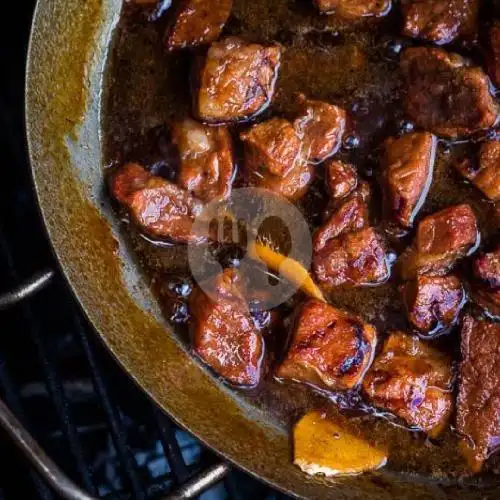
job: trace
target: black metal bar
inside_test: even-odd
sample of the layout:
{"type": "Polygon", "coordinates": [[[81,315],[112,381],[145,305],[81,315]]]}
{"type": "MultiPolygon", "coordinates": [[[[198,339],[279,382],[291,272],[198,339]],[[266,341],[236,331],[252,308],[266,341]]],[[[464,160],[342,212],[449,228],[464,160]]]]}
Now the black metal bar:
{"type": "Polygon", "coordinates": [[[48,285],[54,276],[54,271],[50,270],[47,270],[37,273],[24,283],[10,291],[0,294],[0,310],[12,306],[21,301],[40,291],[48,285]]]}
{"type": "Polygon", "coordinates": [[[165,497],[165,500],[188,500],[196,497],[212,486],[223,480],[230,470],[229,464],[225,463],[220,463],[208,468],[181,486],[176,491],[165,497]]]}
{"type": "Polygon", "coordinates": [[[179,485],[186,481],[189,476],[189,470],[185,463],[175,435],[175,431],[172,424],[158,408],[153,407],[153,416],[159,429],[160,439],[171,469],[174,480],[174,484],[179,485]]]}
{"type": "Polygon", "coordinates": [[[55,409],[62,427],[63,432],[69,445],[69,449],[74,460],[78,473],[82,479],[83,487],[93,495],[97,493],[94,485],[91,479],[91,472],[84,458],[85,455],[78,437],[78,432],[71,418],[67,400],[64,396],[64,390],[54,367],[53,361],[49,360],[48,354],[43,341],[34,322],[30,317],[29,322],[33,333],[34,339],[41,361],[42,367],[48,388],[49,394],[54,404],[55,409]]]}
{"type": "Polygon", "coordinates": [[[117,450],[119,458],[129,481],[135,499],[141,499],[145,498],[144,492],[140,485],[136,471],[137,465],[125,442],[121,428],[121,419],[116,410],[113,406],[98,365],[88,339],[78,311],[74,311],[73,317],[76,330],[91,370],[93,383],[102,403],[104,412],[109,423],[112,437],[117,450]]]}
{"type": "MultiPolygon", "coordinates": [[[[84,453],[78,438],[77,430],[71,420],[67,402],[63,396],[64,392],[53,365],[49,360],[46,350],[37,325],[33,319],[31,308],[29,303],[23,303],[22,314],[30,330],[38,352],[48,390],[54,405],[59,420],[69,445],[72,456],[74,458],[77,470],[81,477],[85,488],[95,494],[95,488],[90,478],[89,471],[84,459],[84,453]]],[[[53,278],[54,272],[50,270],[43,273],[39,273],[38,279],[32,279],[29,284],[22,287],[23,290],[18,296],[21,301],[47,285],[53,278]]],[[[9,270],[8,274],[15,280],[16,274],[11,254],[3,236],[3,232],[0,231],[0,245],[2,249],[9,266],[9,270]]]]}
{"type": "MultiPolygon", "coordinates": [[[[17,391],[13,388],[13,383],[8,375],[8,372],[5,368],[5,360],[0,356],[0,384],[4,391],[4,396],[9,406],[18,416],[21,422],[25,421],[25,416],[17,395],[17,391]]],[[[39,475],[30,468],[29,474],[37,490],[41,497],[41,500],[53,500],[53,494],[46,484],[42,481],[39,475]]]]}
{"type": "Polygon", "coordinates": [[[68,500],[95,500],[95,498],[89,495],[70,480],[48,456],[28,432],[27,432],[19,421],[1,399],[0,401],[0,423],[13,439],[15,443],[29,460],[35,468],[46,480],[51,487],[59,494],[68,500]]]}

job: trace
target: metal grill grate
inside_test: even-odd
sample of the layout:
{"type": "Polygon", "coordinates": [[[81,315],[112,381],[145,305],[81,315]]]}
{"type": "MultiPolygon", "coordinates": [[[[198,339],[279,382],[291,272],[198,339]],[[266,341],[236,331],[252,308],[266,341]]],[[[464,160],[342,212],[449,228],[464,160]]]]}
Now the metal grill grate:
{"type": "MultiPolygon", "coordinates": [[[[131,382],[101,345],[80,311],[64,281],[58,272],[39,275],[33,289],[46,284],[43,293],[22,297],[14,292],[3,297],[4,302],[19,301],[11,308],[0,300],[0,393],[6,404],[65,474],[92,496],[109,499],[151,499],[162,498],[200,472],[208,469],[214,477],[223,477],[227,469],[218,465],[218,459],[187,433],[178,428],[131,382]]],[[[17,21],[17,29],[0,29],[0,62],[4,72],[0,82],[0,141],[2,181],[0,185],[0,294],[10,291],[42,269],[57,269],[40,221],[33,193],[24,143],[23,100],[25,55],[34,1],[12,3],[8,16],[3,16],[3,23],[17,21]]],[[[0,436],[0,454],[3,458],[0,470],[0,499],[53,499],[58,498],[1,431],[0,436]]],[[[222,482],[202,495],[204,499],[285,498],[240,472],[232,471],[222,482]]]]}

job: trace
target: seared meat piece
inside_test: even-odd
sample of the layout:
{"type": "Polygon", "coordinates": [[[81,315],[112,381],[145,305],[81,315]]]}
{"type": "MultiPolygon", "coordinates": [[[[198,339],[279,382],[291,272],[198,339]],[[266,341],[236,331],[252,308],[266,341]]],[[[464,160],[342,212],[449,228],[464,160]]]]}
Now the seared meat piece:
{"type": "Polygon", "coordinates": [[[313,178],[313,167],[306,162],[303,153],[303,144],[302,139],[289,121],[278,118],[274,118],[265,122],[254,125],[250,130],[241,134],[241,138],[245,145],[245,170],[250,185],[267,189],[292,200],[302,197],[313,178]]]}
{"type": "Polygon", "coordinates": [[[241,139],[245,144],[245,167],[258,175],[259,172],[263,173],[267,172],[273,175],[280,176],[286,176],[295,167],[304,162],[302,151],[302,141],[300,136],[289,121],[278,118],[272,119],[255,125],[248,131],[241,134],[241,139]]]}
{"type": "Polygon", "coordinates": [[[451,414],[453,405],[451,360],[445,355],[426,344],[417,337],[407,335],[401,332],[392,332],[386,341],[381,352],[366,375],[363,384],[363,390],[374,405],[389,410],[404,420],[411,426],[416,427],[433,436],[437,436],[445,427],[451,414]]]}
{"type": "Polygon", "coordinates": [[[360,319],[325,303],[314,299],[310,299],[304,303],[300,305],[295,317],[290,347],[285,359],[277,371],[277,377],[285,379],[291,379],[313,385],[322,389],[339,390],[345,390],[354,388],[360,383],[373,358],[376,344],[376,332],[375,328],[365,323],[360,319]]]}
{"type": "Polygon", "coordinates": [[[473,266],[473,273],[476,281],[472,290],[472,298],[491,315],[500,318],[500,245],[494,251],[482,255],[475,260],[473,266]]]}
{"type": "Polygon", "coordinates": [[[218,42],[213,43],[208,51],[206,58],[198,76],[199,89],[195,101],[195,115],[205,122],[212,123],[221,123],[247,120],[263,111],[271,101],[274,93],[280,63],[281,53],[280,48],[276,45],[266,47],[258,44],[247,44],[238,38],[230,37],[218,42]]]}
{"type": "Polygon", "coordinates": [[[341,234],[359,230],[369,225],[369,215],[366,200],[361,191],[353,193],[348,199],[342,201],[341,203],[333,213],[326,223],[317,230],[313,237],[313,250],[318,251],[324,248],[329,241],[340,236],[341,234]]]}
{"type": "Polygon", "coordinates": [[[477,21],[479,6],[479,0],[403,0],[402,7],[404,18],[404,26],[403,33],[408,36],[441,44],[449,43],[460,37],[469,37],[475,34],[477,29],[477,21]]]}
{"type": "Polygon", "coordinates": [[[479,236],[476,217],[473,211],[469,205],[464,204],[447,208],[425,218],[419,223],[416,238],[411,248],[400,258],[401,272],[404,279],[410,279],[419,274],[445,274],[455,263],[459,259],[463,257],[477,244],[479,236]]]}
{"type": "Polygon", "coordinates": [[[337,152],[340,147],[345,128],[346,114],[344,110],[334,105],[319,101],[309,100],[301,93],[298,97],[301,108],[301,112],[294,122],[294,126],[297,131],[299,136],[303,138],[303,143],[304,155],[310,163],[320,163],[337,152]]]}
{"type": "Polygon", "coordinates": [[[465,291],[460,281],[455,275],[441,276],[420,276],[412,281],[406,283],[403,287],[403,294],[410,324],[426,336],[432,336],[450,329],[456,322],[465,302],[465,291]]]}
{"type": "Polygon", "coordinates": [[[209,282],[204,284],[203,289],[210,290],[211,296],[207,295],[201,288],[197,288],[190,297],[189,304],[192,318],[191,329],[192,344],[194,352],[218,374],[234,385],[252,387],[257,385],[260,379],[262,362],[264,355],[264,343],[261,335],[256,327],[241,289],[237,271],[233,269],[227,269],[209,282]]]}
{"type": "Polygon", "coordinates": [[[181,0],[174,22],[167,33],[166,44],[168,50],[182,49],[188,47],[195,47],[200,45],[212,43],[218,39],[225,24],[230,16],[233,4],[233,0],[181,0]]]}
{"type": "Polygon", "coordinates": [[[358,185],[358,178],[357,173],[353,166],[336,160],[330,160],[326,166],[326,182],[332,198],[337,199],[343,198],[350,194],[358,185]]]}
{"type": "Polygon", "coordinates": [[[448,53],[441,49],[420,47],[406,49],[401,58],[401,67],[406,79],[408,89],[405,101],[406,115],[421,128],[443,136],[452,137],[471,134],[480,130],[492,127],[497,120],[498,109],[489,89],[489,79],[480,68],[470,66],[460,55],[448,53]]]}
{"type": "Polygon", "coordinates": [[[203,204],[189,193],[176,185],[160,177],[152,177],[142,188],[134,192],[130,197],[128,206],[131,216],[144,232],[156,238],[172,240],[179,243],[196,243],[205,240],[206,236],[193,233],[192,226],[195,219],[203,211],[203,204]]]}
{"type": "Polygon", "coordinates": [[[464,321],[461,339],[461,352],[462,358],[459,375],[459,391],[457,401],[457,411],[456,428],[463,436],[461,443],[461,450],[473,472],[479,472],[488,455],[489,450],[494,446],[494,439],[500,437],[500,323],[477,320],[468,316],[464,321]]]}
{"type": "Polygon", "coordinates": [[[313,269],[318,282],[326,286],[331,287],[346,285],[356,286],[373,285],[384,282],[390,277],[390,269],[384,240],[374,228],[368,227],[358,231],[350,232],[343,234],[337,238],[329,240],[322,249],[314,252],[313,259],[313,269]]]}
{"type": "Polygon", "coordinates": [[[406,134],[397,139],[391,138],[385,142],[385,153],[382,160],[384,186],[386,193],[384,198],[389,218],[404,228],[410,228],[417,213],[424,202],[431,184],[434,164],[436,145],[436,138],[432,134],[424,132],[406,134]]]}
{"type": "Polygon", "coordinates": [[[181,161],[180,169],[178,177],[178,184],[202,200],[207,202],[217,198],[224,199],[230,195],[234,171],[231,137],[229,131],[223,127],[209,127],[187,118],[174,126],[172,133],[173,142],[177,145],[181,161]]]}
{"type": "Polygon", "coordinates": [[[500,21],[495,21],[492,26],[489,33],[489,52],[487,60],[488,66],[488,74],[495,86],[500,87],[500,21]]]}
{"type": "Polygon", "coordinates": [[[477,164],[467,159],[455,165],[461,174],[470,181],[490,199],[493,201],[500,201],[500,141],[487,141],[481,147],[477,164]]]}
{"type": "Polygon", "coordinates": [[[202,203],[186,191],[174,184],[158,176],[153,176],[146,170],[138,164],[126,164],[117,171],[111,179],[110,186],[112,194],[129,212],[134,222],[140,227],[142,231],[156,238],[172,240],[179,243],[196,243],[205,240],[205,236],[192,233],[192,225],[196,216],[201,214],[203,207],[202,203]]]}
{"type": "Polygon", "coordinates": [[[132,194],[139,189],[143,188],[152,176],[149,172],[140,165],[135,163],[129,163],[118,169],[110,179],[110,190],[112,195],[119,203],[128,206],[132,194]]]}
{"type": "Polygon", "coordinates": [[[350,19],[355,19],[370,16],[381,16],[385,15],[390,11],[392,4],[391,0],[314,0],[318,9],[323,13],[328,14],[337,14],[342,17],[350,19]]]}

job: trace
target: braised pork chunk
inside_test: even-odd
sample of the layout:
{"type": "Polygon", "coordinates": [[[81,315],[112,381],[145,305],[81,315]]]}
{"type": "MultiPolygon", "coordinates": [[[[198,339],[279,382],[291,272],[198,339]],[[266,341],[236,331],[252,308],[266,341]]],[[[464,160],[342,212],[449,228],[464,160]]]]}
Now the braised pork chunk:
{"type": "Polygon", "coordinates": [[[472,471],[476,472],[480,471],[488,455],[488,451],[493,447],[493,439],[500,435],[500,324],[487,321],[473,319],[470,315],[464,320],[461,339],[461,348],[462,360],[460,365],[459,382],[459,392],[457,402],[457,431],[463,435],[461,449],[472,471]]]}
{"type": "Polygon", "coordinates": [[[323,389],[336,390],[343,390],[350,389],[358,385],[371,362],[374,353],[376,342],[376,333],[375,329],[358,318],[318,300],[311,299],[302,304],[297,311],[292,333],[291,344],[285,359],[278,369],[277,376],[284,379],[291,379],[313,385],[323,389]]]}
{"type": "Polygon", "coordinates": [[[180,49],[188,47],[195,47],[199,45],[211,43],[218,39],[224,26],[230,15],[233,4],[233,0],[181,0],[173,22],[167,33],[166,41],[167,49],[172,50],[180,49]]]}
{"type": "Polygon", "coordinates": [[[218,275],[208,282],[203,284],[203,288],[197,288],[191,297],[189,302],[192,318],[191,329],[192,343],[194,352],[218,374],[234,385],[243,386],[254,386],[258,384],[261,374],[261,369],[264,353],[264,344],[260,333],[256,327],[243,294],[238,273],[233,269],[226,269],[223,273],[218,275]],[[208,288],[210,295],[205,292],[208,288]]]}
{"type": "Polygon", "coordinates": [[[477,30],[477,22],[480,0],[402,0],[402,7],[404,18],[404,24],[403,33],[408,36],[433,42],[440,45],[449,43],[460,37],[471,37],[477,30]]]}
{"type": "Polygon", "coordinates": [[[281,58],[280,48],[276,45],[265,46],[257,44],[247,44],[238,38],[230,37],[212,44],[202,65],[196,80],[199,88],[196,93],[194,113],[204,122],[211,123],[223,123],[247,120],[263,111],[270,103],[273,96],[281,58]]]}
{"type": "Polygon", "coordinates": [[[405,76],[407,87],[406,99],[404,104],[407,116],[423,129],[447,137],[465,136],[493,126],[497,120],[498,108],[490,92],[489,79],[480,68],[472,66],[461,56],[437,48],[413,47],[405,50],[401,58],[401,68],[405,76]]]}
{"type": "Polygon", "coordinates": [[[363,384],[363,389],[371,402],[377,406],[389,410],[404,420],[408,425],[413,426],[426,432],[433,436],[438,435],[445,427],[450,417],[453,406],[453,397],[451,391],[452,376],[450,359],[446,356],[416,337],[399,332],[395,332],[390,334],[383,347],[382,351],[376,358],[371,368],[366,375],[363,384]]]}

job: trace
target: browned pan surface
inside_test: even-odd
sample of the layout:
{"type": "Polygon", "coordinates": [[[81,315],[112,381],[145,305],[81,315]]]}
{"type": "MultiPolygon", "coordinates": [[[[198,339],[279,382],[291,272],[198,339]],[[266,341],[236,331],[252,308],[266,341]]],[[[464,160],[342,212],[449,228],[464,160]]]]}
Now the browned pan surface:
{"type": "Polygon", "coordinates": [[[268,414],[250,405],[224,387],[202,367],[192,359],[165,324],[129,250],[127,243],[123,241],[102,190],[102,153],[100,135],[100,109],[104,66],[110,41],[122,4],[121,0],[39,0],[34,23],[27,76],[27,129],[34,179],[42,213],[56,254],[76,296],[105,343],[124,368],[151,397],[178,422],[228,459],[281,489],[309,498],[454,498],[459,494],[466,498],[495,498],[493,490],[438,485],[384,473],[325,482],[304,476],[292,465],[287,431],[268,414]]]}

